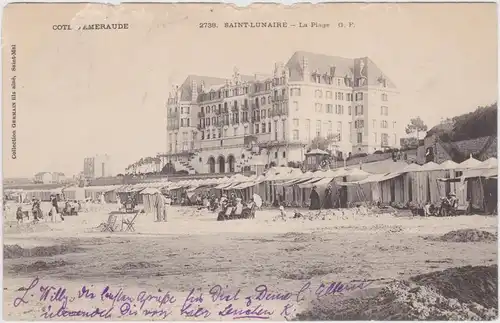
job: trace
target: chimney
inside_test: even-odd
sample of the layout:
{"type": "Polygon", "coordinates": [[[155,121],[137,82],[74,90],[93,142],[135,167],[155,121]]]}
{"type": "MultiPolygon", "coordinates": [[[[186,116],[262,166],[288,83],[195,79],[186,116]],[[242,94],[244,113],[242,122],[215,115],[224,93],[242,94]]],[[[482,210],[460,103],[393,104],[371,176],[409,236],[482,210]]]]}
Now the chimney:
{"type": "Polygon", "coordinates": [[[333,65],[331,65],[330,68],[330,76],[333,77],[335,76],[336,67],[333,65]]]}
{"type": "Polygon", "coordinates": [[[302,70],[302,74],[304,81],[309,81],[310,79],[310,73],[308,63],[308,59],[305,57],[303,57],[302,60],[302,65],[301,63],[302,70]]]}
{"type": "Polygon", "coordinates": [[[192,101],[197,101],[198,93],[197,84],[196,80],[192,80],[192,101]]]}

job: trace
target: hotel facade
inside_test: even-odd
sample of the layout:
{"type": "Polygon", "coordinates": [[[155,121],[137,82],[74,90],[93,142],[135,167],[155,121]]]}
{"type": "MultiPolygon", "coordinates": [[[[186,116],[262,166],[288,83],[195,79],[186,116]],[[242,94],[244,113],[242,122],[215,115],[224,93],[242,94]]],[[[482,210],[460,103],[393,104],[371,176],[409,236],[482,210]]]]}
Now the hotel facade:
{"type": "Polygon", "coordinates": [[[172,162],[177,170],[185,170],[191,173],[223,173],[238,172],[260,166],[286,166],[290,162],[304,162],[306,150],[314,138],[319,136],[335,138],[331,149],[340,157],[360,153],[369,153],[389,147],[398,147],[404,125],[398,124],[400,108],[397,88],[368,57],[350,59],[305,52],[295,52],[286,64],[276,63],[272,74],[268,76],[252,75],[240,75],[237,68],[229,79],[189,75],[182,85],[172,87],[167,104],[167,152],[160,155],[164,163],[172,162]]]}

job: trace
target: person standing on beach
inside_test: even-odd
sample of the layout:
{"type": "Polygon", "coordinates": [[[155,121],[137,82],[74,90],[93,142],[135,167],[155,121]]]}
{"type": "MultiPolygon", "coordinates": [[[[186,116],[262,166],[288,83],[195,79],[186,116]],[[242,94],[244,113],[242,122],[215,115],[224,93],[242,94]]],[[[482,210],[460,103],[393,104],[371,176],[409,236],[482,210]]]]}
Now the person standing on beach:
{"type": "Polygon", "coordinates": [[[319,210],[320,208],[320,202],[319,195],[316,190],[316,186],[313,186],[310,195],[310,210],[319,210]]]}
{"type": "Polygon", "coordinates": [[[326,189],[325,190],[324,204],[323,207],[325,209],[330,209],[333,207],[332,198],[332,190],[331,185],[328,185],[326,189]]]}
{"type": "Polygon", "coordinates": [[[158,192],[157,194],[156,192],[155,207],[155,211],[154,211],[156,214],[156,220],[159,222],[163,221],[164,213],[164,200],[162,194],[158,192]]]}

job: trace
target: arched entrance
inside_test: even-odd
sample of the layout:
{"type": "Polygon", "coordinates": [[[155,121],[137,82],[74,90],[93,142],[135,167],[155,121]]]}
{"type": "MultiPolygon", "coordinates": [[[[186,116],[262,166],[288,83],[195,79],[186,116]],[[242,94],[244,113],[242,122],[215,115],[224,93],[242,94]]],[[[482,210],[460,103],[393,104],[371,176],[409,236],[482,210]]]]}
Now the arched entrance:
{"type": "Polygon", "coordinates": [[[215,159],[214,157],[210,157],[208,160],[209,168],[209,173],[215,173],[215,159]]]}
{"type": "Polygon", "coordinates": [[[219,169],[219,173],[225,173],[225,160],[224,156],[219,156],[218,159],[219,169]]]}
{"type": "Polygon", "coordinates": [[[231,173],[235,172],[235,157],[233,155],[229,155],[228,158],[228,162],[229,172],[231,173]]]}

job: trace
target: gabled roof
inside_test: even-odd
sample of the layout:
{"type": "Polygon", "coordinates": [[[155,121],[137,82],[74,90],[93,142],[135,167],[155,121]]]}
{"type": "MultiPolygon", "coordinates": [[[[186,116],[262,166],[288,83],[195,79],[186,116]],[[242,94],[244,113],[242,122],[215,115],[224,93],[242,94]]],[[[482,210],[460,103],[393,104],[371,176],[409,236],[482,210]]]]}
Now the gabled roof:
{"type": "MultiPolygon", "coordinates": [[[[197,88],[198,94],[201,94],[201,85],[203,81],[205,88],[205,92],[209,92],[210,90],[214,90],[218,89],[222,87],[226,84],[226,78],[213,77],[207,76],[189,75],[182,84],[179,89],[180,93],[180,101],[191,101],[192,97],[192,82],[196,81],[197,88]]],[[[255,80],[255,76],[241,75],[241,80],[244,82],[255,80]]]]}
{"type": "Polygon", "coordinates": [[[367,85],[376,86],[380,85],[379,79],[385,79],[388,88],[396,88],[394,84],[369,57],[358,58],[354,59],[302,51],[296,51],[289,60],[286,65],[290,73],[289,81],[303,81],[302,66],[304,58],[307,59],[309,74],[316,72],[320,74],[330,74],[332,68],[334,68],[334,76],[347,78],[354,80],[362,76],[367,77],[367,85]],[[361,72],[361,62],[363,62],[364,66],[361,72]]]}

